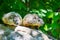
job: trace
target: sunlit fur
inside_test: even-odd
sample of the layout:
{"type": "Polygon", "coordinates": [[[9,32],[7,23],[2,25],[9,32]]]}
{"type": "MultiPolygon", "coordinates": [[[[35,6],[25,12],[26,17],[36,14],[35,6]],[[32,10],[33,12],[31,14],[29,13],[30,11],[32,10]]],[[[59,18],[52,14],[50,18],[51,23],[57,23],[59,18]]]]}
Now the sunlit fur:
{"type": "Polygon", "coordinates": [[[8,12],[10,13],[5,13],[7,14],[3,15],[2,19],[5,24],[12,25],[21,25],[22,23],[22,19],[21,15],[15,12],[8,12]]]}
{"type": "Polygon", "coordinates": [[[37,28],[44,24],[43,20],[40,18],[39,18],[37,14],[27,14],[23,19],[23,25],[31,28],[35,28],[36,27],[37,28]]]}

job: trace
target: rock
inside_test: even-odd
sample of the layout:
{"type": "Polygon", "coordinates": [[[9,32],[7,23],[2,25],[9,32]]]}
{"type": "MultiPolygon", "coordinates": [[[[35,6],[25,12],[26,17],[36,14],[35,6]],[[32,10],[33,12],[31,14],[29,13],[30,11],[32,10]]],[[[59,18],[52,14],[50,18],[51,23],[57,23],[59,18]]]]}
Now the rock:
{"type": "Polygon", "coordinates": [[[32,36],[28,35],[29,34],[25,35],[19,34],[18,32],[14,32],[12,33],[8,36],[9,40],[33,40],[32,36]]]}
{"type": "Polygon", "coordinates": [[[32,29],[22,26],[17,26],[15,29],[15,31],[10,30],[10,28],[8,31],[8,28],[4,29],[0,27],[1,28],[0,31],[0,40],[56,40],[50,36],[49,36],[45,34],[40,30],[32,29]]]}
{"type": "Polygon", "coordinates": [[[23,26],[17,26],[17,28],[15,29],[15,31],[9,35],[9,37],[11,40],[17,40],[18,39],[18,40],[50,40],[47,35],[42,32],[38,30],[34,30],[23,26]],[[24,29],[23,31],[22,29],[24,29]],[[26,28],[27,30],[25,30],[26,28]],[[29,31],[29,30],[31,30],[29,31]],[[34,34],[34,33],[36,33],[34,34]],[[35,35],[35,34],[37,34],[35,35]],[[20,29],[19,29],[20,28],[20,29]]]}
{"type": "Polygon", "coordinates": [[[15,32],[17,32],[23,35],[26,34],[30,34],[32,30],[32,29],[22,26],[18,26],[15,28],[15,32]]]}
{"type": "Polygon", "coordinates": [[[11,32],[13,31],[8,28],[6,28],[8,27],[3,24],[0,24],[0,40],[7,40],[7,39],[6,35],[7,37],[10,33],[11,32]]]}

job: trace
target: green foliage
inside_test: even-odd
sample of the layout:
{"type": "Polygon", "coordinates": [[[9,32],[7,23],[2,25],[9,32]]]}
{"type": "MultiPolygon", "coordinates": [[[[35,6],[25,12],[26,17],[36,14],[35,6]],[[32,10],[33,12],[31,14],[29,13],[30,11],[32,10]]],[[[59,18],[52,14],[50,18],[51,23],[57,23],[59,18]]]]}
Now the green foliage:
{"type": "Polygon", "coordinates": [[[17,13],[21,14],[22,18],[23,17],[29,12],[39,14],[37,15],[43,19],[45,24],[41,27],[40,26],[40,30],[41,30],[46,33],[58,39],[60,39],[60,30],[59,32],[60,28],[60,17],[59,19],[60,15],[60,12],[54,12],[57,11],[58,8],[60,8],[60,0],[0,0],[0,21],[2,17],[5,13],[7,13],[12,11],[19,12],[17,13]]]}

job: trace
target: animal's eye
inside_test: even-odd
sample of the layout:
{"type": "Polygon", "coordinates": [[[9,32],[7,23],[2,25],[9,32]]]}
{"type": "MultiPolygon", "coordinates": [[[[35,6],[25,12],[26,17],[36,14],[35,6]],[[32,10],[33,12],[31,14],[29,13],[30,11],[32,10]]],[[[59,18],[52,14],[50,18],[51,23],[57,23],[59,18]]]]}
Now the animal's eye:
{"type": "Polygon", "coordinates": [[[17,25],[19,23],[17,21],[19,20],[13,20],[17,25]]]}
{"type": "Polygon", "coordinates": [[[40,21],[39,18],[38,21],[40,21]]]}

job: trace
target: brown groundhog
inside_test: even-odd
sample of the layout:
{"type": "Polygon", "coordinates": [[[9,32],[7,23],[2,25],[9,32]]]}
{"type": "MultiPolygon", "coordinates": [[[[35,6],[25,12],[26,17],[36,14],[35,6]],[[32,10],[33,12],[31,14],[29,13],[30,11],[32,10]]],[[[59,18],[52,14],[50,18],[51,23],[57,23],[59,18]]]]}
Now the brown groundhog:
{"type": "Polygon", "coordinates": [[[15,12],[10,12],[6,14],[2,17],[2,19],[5,24],[12,25],[21,25],[22,23],[22,19],[21,15],[15,12]]]}
{"type": "Polygon", "coordinates": [[[16,25],[22,25],[22,19],[21,15],[15,12],[10,12],[8,13],[4,15],[3,14],[2,21],[3,21],[5,25],[6,24],[10,27],[8,28],[14,29],[16,25]]]}
{"type": "Polygon", "coordinates": [[[44,24],[43,20],[40,18],[39,18],[37,14],[27,14],[23,19],[23,26],[29,27],[30,28],[37,29],[42,25],[44,24]]]}

